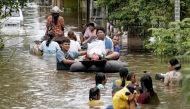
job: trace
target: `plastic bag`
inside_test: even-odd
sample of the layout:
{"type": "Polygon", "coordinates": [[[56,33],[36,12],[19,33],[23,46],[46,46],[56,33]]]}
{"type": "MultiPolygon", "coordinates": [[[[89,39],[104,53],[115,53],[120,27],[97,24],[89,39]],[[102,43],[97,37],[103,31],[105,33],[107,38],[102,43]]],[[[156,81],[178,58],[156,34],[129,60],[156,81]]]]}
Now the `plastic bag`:
{"type": "Polygon", "coordinates": [[[105,57],[106,53],[105,48],[105,42],[101,40],[98,40],[94,41],[90,43],[88,43],[87,53],[90,58],[92,54],[95,53],[100,57],[102,58],[105,57]]]}

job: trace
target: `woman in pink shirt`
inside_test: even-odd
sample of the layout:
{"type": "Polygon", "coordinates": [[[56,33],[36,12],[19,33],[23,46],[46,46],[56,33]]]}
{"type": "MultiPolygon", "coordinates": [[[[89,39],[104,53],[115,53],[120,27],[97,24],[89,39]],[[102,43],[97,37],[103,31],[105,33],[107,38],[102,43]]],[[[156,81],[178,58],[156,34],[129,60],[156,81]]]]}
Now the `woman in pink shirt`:
{"type": "Polygon", "coordinates": [[[91,37],[94,36],[98,37],[97,36],[96,34],[95,23],[89,23],[88,27],[89,29],[84,35],[85,40],[86,40],[91,37]]]}

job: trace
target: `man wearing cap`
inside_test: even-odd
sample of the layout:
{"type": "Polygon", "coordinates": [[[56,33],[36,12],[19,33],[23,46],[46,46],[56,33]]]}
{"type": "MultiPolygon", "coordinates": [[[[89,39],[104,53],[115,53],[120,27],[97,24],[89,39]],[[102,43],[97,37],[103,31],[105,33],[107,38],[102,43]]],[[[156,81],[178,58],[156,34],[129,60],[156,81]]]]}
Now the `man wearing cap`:
{"type": "Polygon", "coordinates": [[[48,17],[47,20],[46,26],[47,28],[45,35],[47,36],[48,33],[52,32],[56,35],[55,36],[53,40],[56,41],[61,41],[63,39],[64,35],[64,18],[58,14],[61,12],[63,12],[58,8],[60,7],[54,6],[51,11],[51,16],[48,17]]]}

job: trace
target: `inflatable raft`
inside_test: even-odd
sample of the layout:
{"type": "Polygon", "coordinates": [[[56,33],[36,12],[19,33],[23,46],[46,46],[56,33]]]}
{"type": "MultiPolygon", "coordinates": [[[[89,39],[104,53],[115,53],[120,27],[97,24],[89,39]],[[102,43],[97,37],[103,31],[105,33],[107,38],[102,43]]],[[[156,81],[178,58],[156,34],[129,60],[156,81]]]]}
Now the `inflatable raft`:
{"type": "Polygon", "coordinates": [[[124,67],[128,67],[128,63],[122,62],[115,60],[101,60],[97,61],[85,60],[87,61],[83,61],[77,62],[71,65],[70,70],[72,72],[99,72],[110,73],[114,73],[118,72],[120,68],[124,67]]]}

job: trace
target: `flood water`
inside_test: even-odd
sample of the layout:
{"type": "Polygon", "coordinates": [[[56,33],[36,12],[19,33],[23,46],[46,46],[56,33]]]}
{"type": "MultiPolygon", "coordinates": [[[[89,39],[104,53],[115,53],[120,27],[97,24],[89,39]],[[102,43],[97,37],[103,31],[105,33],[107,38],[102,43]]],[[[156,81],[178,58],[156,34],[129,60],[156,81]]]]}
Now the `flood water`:
{"type": "MultiPolygon", "coordinates": [[[[89,101],[89,89],[95,86],[95,82],[94,80],[95,74],[91,73],[77,73],[65,71],[57,71],[55,62],[48,58],[47,60],[39,56],[31,55],[29,52],[30,45],[34,40],[38,40],[42,37],[45,32],[45,24],[47,16],[50,13],[45,9],[29,8],[24,10],[24,20],[25,24],[24,28],[27,34],[15,37],[7,41],[6,41],[4,50],[0,52],[0,58],[1,62],[8,62],[4,66],[0,68],[0,108],[3,109],[47,109],[51,108],[58,109],[88,109],[92,108],[85,104],[85,103],[89,101]],[[12,56],[11,60],[6,60],[11,56],[12,56]]],[[[143,75],[143,71],[147,70],[147,73],[151,75],[154,83],[154,89],[158,95],[161,103],[158,107],[147,105],[140,105],[141,109],[189,109],[190,105],[188,105],[180,94],[180,88],[165,88],[161,82],[154,79],[155,72],[160,72],[164,73],[168,71],[167,66],[167,61],[161,59],[157,57],[150,54],[138,53],[129,53],[121,55],[121,60],[128,62],[130,66],[128,68],[130,72],[134,72],[139,83],[139,78],[143,75]]],[[[108,80],[106,84],[106,88],[101,91],[101,100],[105,102],[105,106],[95,107],[94,109],[103,109],[112,102],[111,97],[111,92],[112,82],[120,76],[117,72],[113,74],[106,74],[108,80]]],[[[72,29],[76,32],[77,36],[80,30],[79,26],[81,23],[76,14],[77,13],[68,12],[62,14],[66,16],[65,18],[66,27],[72,29]]],[[[182,63],[183,68],[190,66],[186,63],[182,63]]],[[[5,39],[8,39],[12,36],[5,36],[5,39]]],[[[65,35],[67,32],[65,30],[65,35]]]]}

